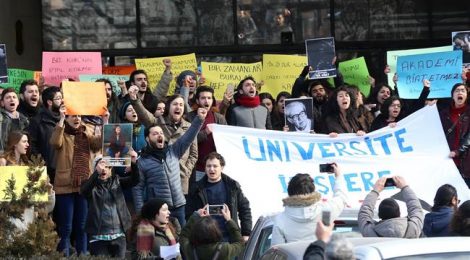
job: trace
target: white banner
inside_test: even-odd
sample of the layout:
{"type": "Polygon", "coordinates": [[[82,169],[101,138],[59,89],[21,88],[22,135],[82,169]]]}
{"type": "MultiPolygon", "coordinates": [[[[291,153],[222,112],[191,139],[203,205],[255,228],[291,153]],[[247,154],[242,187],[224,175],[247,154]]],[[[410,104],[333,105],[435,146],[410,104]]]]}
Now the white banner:
{"type": "MultiPolygon", "coordinates": [[[[358,209],[363,199],[372,188],[377,179],[382,176],[402,175],[420,199],[432,206],[434,197],[438,187],[446,183],[451,184],[457,188],[459,197],[462,201],[470,199],[469,190],[460,175],[453,161],[448,157],[449,150],[440,121],[436,106],[427,106],[399,122],[395,128],[386,127],[363,136],[352,134],[341,134],[336,139],[325,135],[275,131],[219,125],[211,125],[217,150],[226,160],[225,173],[240,183],[244,193],[250,201],[254,221],[262,214],[282,211],[282,198],[287,197],[287,186],[290,179],[297,173],[307,173],[313,176],[317,191],[323,194],[325,199],[332,195],[334,175],[319,172],[319,164],[333,162],[338,164],[345,179],[349,197],[349,208],[358,209]]],[[[395,187],[389,187],[380,194],[382,199],[391,196],[400,191],[395,187]]]]}

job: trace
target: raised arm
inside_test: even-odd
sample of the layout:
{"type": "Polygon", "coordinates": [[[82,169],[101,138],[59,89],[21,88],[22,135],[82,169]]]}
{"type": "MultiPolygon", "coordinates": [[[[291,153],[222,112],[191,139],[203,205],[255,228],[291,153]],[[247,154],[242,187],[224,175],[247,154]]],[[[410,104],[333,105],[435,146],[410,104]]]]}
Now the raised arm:
{"type": "Polygon", "coordinates": [[[129,98],[130,102],[135,110],[139,120],[145,127],[149,127],[151,125],[155,124],[157,121],[153,114],[148,111],[144,106],[141,101],[137,96],[138,91],[139,91],[137,86],[131,86],[129,89],[129,98]]]}
{"type": "Polygon", "coordinates": [[[170,84],[173,79],[173,75],[171,71],[172,64],[171,59],[163,59],[163,63],[165,67],[165,69],[162,75],[160,80],[156,86],[153,91],[153,94],[159,101],[164,99],[168,94],[170,84]]]}

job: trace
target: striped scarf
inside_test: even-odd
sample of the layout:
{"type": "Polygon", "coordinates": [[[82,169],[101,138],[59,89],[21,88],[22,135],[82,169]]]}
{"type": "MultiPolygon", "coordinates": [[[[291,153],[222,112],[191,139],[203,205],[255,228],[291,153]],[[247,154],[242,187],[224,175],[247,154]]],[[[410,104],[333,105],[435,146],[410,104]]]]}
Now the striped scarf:
{"type": "Polygon", "coordinates": [[[66,122],[64,132],[70,135],[74,135],[74,142],[73,157],[71,173],[72,177],[72,187],[80,187],[81,183],[87,180],[89,176],[90,168],[90,149],[89,142],[88,138],[85,133],[85,126],[81,126],[77,128],[73,128],[66,122]]]}

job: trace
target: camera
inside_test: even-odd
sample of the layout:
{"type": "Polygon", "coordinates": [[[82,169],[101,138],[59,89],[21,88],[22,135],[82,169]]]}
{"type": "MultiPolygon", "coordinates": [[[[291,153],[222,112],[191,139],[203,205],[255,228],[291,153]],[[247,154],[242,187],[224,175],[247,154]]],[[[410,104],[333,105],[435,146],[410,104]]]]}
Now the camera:
{"type": "Polygon", "coordinates": [[[332,163],[328,163],[326,164],[320,164],[319,167],[319,171],[322,172],[330,173],[334,173],[334,169],[332,165],[333,165],[332,163]]]}
{"type": "Polygon", "coordinates": [[[395,182],[394,182],[393,178],[387,178],[385,183],[384,186],[385,187],[389,187],[396,186],[395,182]]]}
{"type": "Polygon", "coordinates": [[[208,211],[210,215],[222,215],[222,213],[223,205],[209,205],[208,207],[208,211]]]}

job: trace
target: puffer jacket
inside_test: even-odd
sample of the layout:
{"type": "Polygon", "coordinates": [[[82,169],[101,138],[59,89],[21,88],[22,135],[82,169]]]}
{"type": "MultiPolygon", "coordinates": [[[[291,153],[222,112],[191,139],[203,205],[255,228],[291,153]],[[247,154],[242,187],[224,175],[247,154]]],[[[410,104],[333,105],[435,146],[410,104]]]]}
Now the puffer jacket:
{"type": "Polygon", "coordinates": [[[236,104],[232,104],[228,109],[226,113],[226,120],[228,125],[254,128],[263,129],[272,129],[271,119],[270,118],[270,114],[268,110],[265,106],[261,105],[252,108],[236,104]]]}
{"type": "Polygon", "coordinates": [[[369,193],[364,200],[359,212],[358,219],[358,223],[361,234],[365,237],[387,237],[410,238],[419,238],[422,231],[424,214],[418,198],[409,186],[405,186],[401,191],[403,193],[403,197],[406,202],[408,214],[408,217],[400,217],[383,220],[376,222],[373,218],[374,210],[379,194],[379,193],[374,190],[369,193]]]}
{"type": "Polygon", "coordinates": [[[438,209],[429,213],[425,215],[424,222],[423,231],[425,236],[429,237],[448,236],[450,235],[450,231],[449,226],[453,216],[454,212],[453,208],[444,206],[438,208],[438,209]]]}
{"type": "Polygon", "coordinates": [[[175,143],[168,145],[165,158],[161,161],[150,154],[148,154],[143,151],[138,162],[138,166],[140,171],[139,184],[133,188],[133,192],[136,211],[139,212],[145,201],[154,198],[158,198],[164,200],[171,209],[185,205],[186,201],[182,189],[179,166],[179,161],[185,152],[193,142],[202,125],[202,120],[198,117],[196,117],[187,131],[175,143]],[[143,197],[146,193],[146,199],[143,197]]]}
{"type": "MultiPolygon", "coordinates": [[[[182,118],[181,123],[178,127],[171,121],[169,117],[154,117],[153,114],[146,110],[139,99],[135,100],[129,100],[135,110],[138,116],[140,122],[146,127],[148,127],[154,124],[158,124],[162,129],[166,140],[171,144],[176,142],[189,128],[191,124],[182,118]]],[[[198,147],[197,140],[193,140],[189,148],[181,157],[179,162],[181,183],[184,194],[187,194],[189,189],[189,179],[197,161],[198,157],[198,147]]]]}
{"type": "Polygon", "coordinates": [[[271,245],[286,243],[303,240],[315,240],[316,223],[321,220],[322,210],[329,210],[331,213],[331,219],[334,220],[340,215],[344,208],[347,198],[344,176],[341,176],[336,179],[332,199],[325,202],[321,202],[321,194],[317,192],[304,195],[297,195],[288,197],[283,200],[284,206],[284,212],[281,213],[274,217],[274,221],[271,245]]]}

